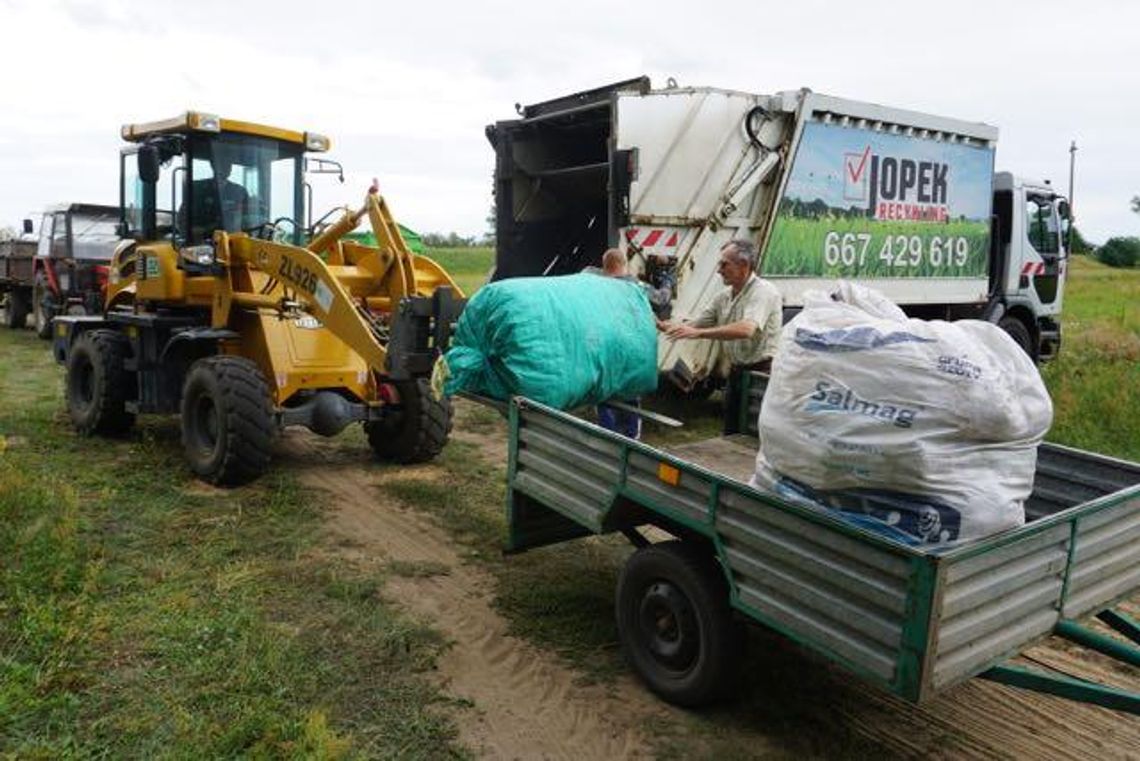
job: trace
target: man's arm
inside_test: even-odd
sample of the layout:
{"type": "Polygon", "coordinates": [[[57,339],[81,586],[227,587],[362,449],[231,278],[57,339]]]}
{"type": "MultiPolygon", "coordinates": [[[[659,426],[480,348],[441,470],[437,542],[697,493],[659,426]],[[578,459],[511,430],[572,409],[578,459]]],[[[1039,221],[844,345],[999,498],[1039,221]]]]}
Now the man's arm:
{"type": "Polygon", "coordinates": [[[734,340],[750,338],[758,329],[757,324],[751,320],[746,319],[720,326],[698,327],[690,323],[672,324],[663,329],[668,337],[673,339],[700,338],[716,340],[734,340]]]}

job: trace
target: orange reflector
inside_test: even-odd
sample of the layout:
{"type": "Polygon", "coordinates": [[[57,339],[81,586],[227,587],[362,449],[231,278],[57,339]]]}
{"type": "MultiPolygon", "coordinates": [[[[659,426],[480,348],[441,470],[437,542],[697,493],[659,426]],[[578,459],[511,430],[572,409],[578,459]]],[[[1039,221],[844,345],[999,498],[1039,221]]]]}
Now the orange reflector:
{"type": "Polygon", "coordinates": [[[661,481],[673,486],[677,486],[681,478],[681,474],[680,469],[663,462],[658,464],[657,476],[661,481]]]}

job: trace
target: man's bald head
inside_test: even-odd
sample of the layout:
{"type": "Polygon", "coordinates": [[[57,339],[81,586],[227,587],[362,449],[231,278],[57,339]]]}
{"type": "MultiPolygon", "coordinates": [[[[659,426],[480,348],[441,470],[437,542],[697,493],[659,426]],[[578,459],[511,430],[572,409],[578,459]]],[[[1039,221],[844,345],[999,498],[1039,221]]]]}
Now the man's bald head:
{"type": "Polygon", "coordinates": [[[605,275],[618,277],[623,276],[627,273],[627,264],[625,255],[618,248],[610,248],[605,251],[602,258],[602,268],[605,275]]]}

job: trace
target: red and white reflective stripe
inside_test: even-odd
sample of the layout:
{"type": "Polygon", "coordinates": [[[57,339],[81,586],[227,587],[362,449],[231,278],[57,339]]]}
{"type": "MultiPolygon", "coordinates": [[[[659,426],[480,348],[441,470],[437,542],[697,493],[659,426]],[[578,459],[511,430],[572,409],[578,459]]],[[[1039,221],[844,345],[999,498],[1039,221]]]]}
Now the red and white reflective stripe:
{"type": "Polygon", "coordinates": [[[625,231],[626,241],[641,248],[672,248],[678,245],[681,235],[676,231],[672,231],[670,235],[668,229],[654,228],[630,228],[625,231]]]}
{"type": "Polygon", "coordinates": [[[1024,264],[1021,270],[1021,276],[1027,276],[1032,275],[1037,276],[1045,274],[1045,266],[1043,262],[1029,262],[1024,264]]]}

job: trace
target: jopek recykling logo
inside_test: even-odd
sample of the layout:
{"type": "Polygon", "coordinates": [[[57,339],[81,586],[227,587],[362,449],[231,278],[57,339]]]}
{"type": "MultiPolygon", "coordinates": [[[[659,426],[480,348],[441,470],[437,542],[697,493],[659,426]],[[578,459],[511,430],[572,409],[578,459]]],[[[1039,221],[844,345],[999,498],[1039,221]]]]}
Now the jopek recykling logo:
{"type": "Polygon", "coordinates": [[[993,149],[988,146],[832,124],[812,123],[805,126],[776,210],[776,219],[762,259],[761,273],[774,277],[943,278],[986,277],[992,190],[993,149]]]}

